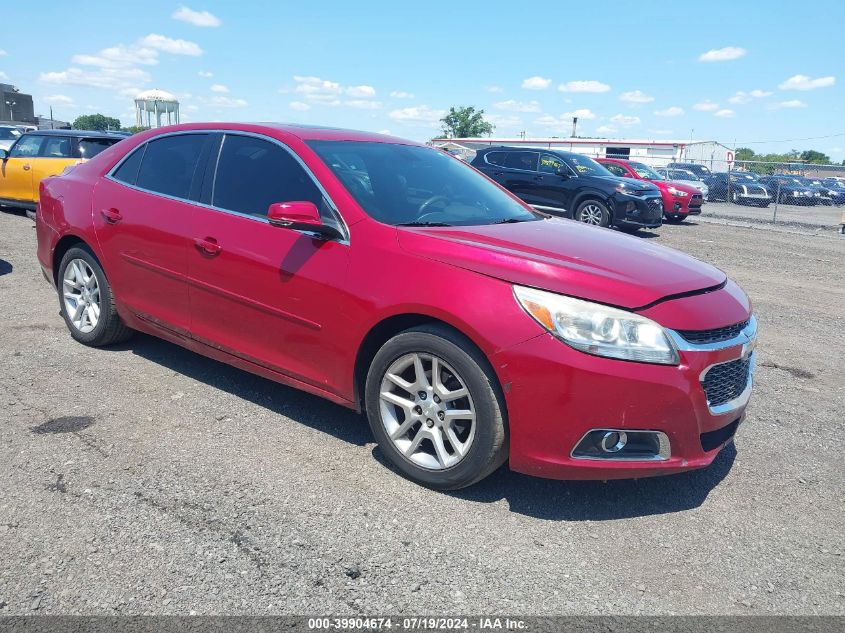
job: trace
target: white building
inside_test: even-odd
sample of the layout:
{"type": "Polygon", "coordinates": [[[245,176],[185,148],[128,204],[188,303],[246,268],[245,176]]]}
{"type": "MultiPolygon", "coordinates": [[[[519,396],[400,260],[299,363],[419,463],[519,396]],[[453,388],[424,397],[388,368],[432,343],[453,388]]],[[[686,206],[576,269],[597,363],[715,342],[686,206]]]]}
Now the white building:
{"type": "Polygon", "coordinates": [[[619,158],[639,161],[654,167],[661,167],[670,162],[692,162],[707,165],[713,172],[726,171],[735,158],[732,149],[714,141],[613,139],[561,138],[460,138],[448,139],[440,138],[432,140],[431,144],[460,154],[470,160],[478,148],[498,145],[555,149],[582,154],[595,158],[619,158]]]}
{"type": "Polygon", "coordinates": [[[179,124],[179,102],[173,94],[159,89],[153,89],[139,93],[135,98],[136,125],[142,127],[157,128],[163,125],[162,119],[166,116],[166,125],[179,124]]]}

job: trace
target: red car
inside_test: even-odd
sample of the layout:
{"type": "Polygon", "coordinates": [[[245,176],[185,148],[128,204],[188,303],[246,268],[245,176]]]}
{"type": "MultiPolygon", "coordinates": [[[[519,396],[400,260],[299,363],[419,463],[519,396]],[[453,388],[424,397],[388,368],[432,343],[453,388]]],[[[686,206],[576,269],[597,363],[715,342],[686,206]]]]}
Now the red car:
{"type": "Polygon", "coordinates": [[[159,128],[133,136],[64,174],[43,181],[36,219],[39,260],[47,279],[57,287],[60,309],[72,336],[84,345],[103,346],[128,338],[135,329],[365,413],[382,452],[405,476],[432,488],[455,489],[476,482],[508,460],[511,469],[544,477],[601,480],[676,473],[707,466],[733,436],[744,415],[752,384],[756,324],[747,295],[720,270],[686,255],[614,231],[543,216],[462,161],[434,149],[382,135],[294,125],[208,123],[159,128]]]}
{"type": "Polygon", "coordinates": [[[700,215],[703,202],[703,196],[699,190],[690,186],[672,182],[665,179],[643,163],[619,159],[597,158],[596,160],[615,175],[640,180],[645,180],[654,184],[660,189],[663,201],[664,215],[669,222],[681,222],[689,215],[700,215]]]}

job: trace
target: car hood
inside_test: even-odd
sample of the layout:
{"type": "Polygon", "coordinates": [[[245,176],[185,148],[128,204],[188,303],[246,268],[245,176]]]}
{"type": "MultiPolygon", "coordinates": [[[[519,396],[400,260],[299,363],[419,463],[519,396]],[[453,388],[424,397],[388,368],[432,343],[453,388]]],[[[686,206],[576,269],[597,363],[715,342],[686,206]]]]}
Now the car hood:
{"type": "Polygon", "coordinates": [[[721,285],[726,281],[726,275],[718,269],[680,252],[611,230],[593,227],[570,220],[551,219],[511,224],[461,227],[403,227],[398,229],[399,244],[408,252],[506,281],[629,309],[641,308],[672,295],[695,293],[721,285]]]}
{"type": "Polygon", "coordinates": [[[581,178],[593,178],[598,179],[601,181],[610,183],[614,185],[621,184],[632,190],[644,192],[655,192],[659,191],[658,187],[649,181],[634,178],[615,176],[605,176],[592,175],[588,176],[581,176],[581,178]]]}

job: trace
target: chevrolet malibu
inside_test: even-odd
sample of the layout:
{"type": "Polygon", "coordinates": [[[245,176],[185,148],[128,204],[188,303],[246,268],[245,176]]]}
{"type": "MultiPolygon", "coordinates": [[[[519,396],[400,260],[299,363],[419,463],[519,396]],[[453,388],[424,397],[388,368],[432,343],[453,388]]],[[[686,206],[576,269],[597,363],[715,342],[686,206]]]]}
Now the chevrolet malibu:
{"type": "Polygon", "coordinates": [[[46,278],[57,288],[60,309],[71,335],[82,344],[101,347],[126,339],[136,330],[366,413],[379,448],[401,474],[435,489],[455,489],[475,483],[507,461],[514,471],[561,479],[614,479],[677,473],[707,466],[736,433],[751,393],[756,325],[748,296],[720,270],[679,252],[608,230],[543,216],[467,164],[437,150],[392,137],[325,128],[266,124],[189,124],[147,131],[112,147],[66,173],[43,181],[36,217],[38,256],[46,278]]]}

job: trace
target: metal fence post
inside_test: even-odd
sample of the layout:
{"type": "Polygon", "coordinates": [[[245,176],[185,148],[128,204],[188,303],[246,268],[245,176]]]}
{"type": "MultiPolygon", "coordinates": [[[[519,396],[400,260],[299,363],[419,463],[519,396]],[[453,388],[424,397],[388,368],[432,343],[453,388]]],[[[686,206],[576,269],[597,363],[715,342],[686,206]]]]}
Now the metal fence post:
{"type": "Polygon", "coordinates": [[[776,222],[778,207],[780,200],[781,179],[779,177],[777,180],[777,188],[776,192],[775,203],[773,213],[773,222],[776,222]]]}

